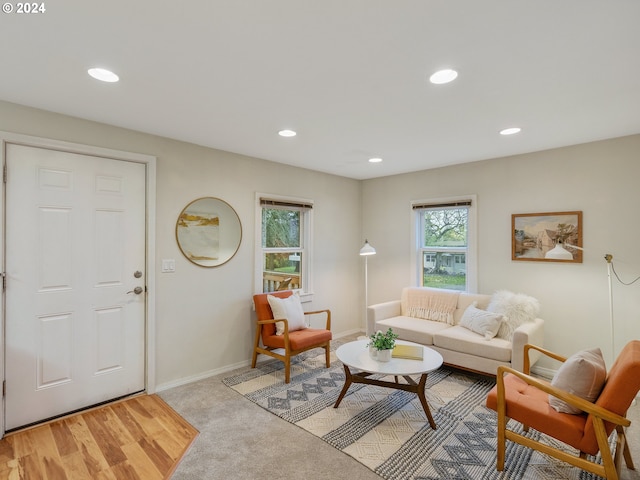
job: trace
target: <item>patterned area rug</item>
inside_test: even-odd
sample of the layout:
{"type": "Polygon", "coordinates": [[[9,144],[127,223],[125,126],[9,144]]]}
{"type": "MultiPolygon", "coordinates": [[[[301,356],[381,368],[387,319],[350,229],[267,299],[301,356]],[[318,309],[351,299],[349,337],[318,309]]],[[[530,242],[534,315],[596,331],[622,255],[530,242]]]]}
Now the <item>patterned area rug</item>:
{"type": "MultiPolygon", "coordinates": [[[[222,381],[228,386],[275,415],[306,430],[359,461],[385,479],[402,480],[460,479],[590,480],[601,478],[507,441],[507,465],[504,472],[496,472],[496,413],[484,406],[486,395],[495,383],[492,378],[462,372],[444,367],[428,375],[426,394],[427,400],[437,425],[436,431],[430,428],[416,394],[382,387],[353,384],[337,409],[333,407],[344,383],[344,369],[333,353],[330,369],[324,367],[324,354],[317,350],[299,355],[292,363],[291,384],[285,384],[282,361],[266,361],[254,369],[244,367],[222,381]]],[[[531,430],[525,435],[556,445],[554,441],[531,430]]],[[[509,426],[522,433],[514,423],[509,426]]]]}

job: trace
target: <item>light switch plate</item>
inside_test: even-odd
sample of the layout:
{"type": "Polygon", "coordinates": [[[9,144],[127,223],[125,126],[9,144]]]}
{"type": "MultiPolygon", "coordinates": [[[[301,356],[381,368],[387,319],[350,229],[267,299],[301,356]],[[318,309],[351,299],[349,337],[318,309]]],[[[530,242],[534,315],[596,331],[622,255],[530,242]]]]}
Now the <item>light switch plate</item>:
{"type": "Polygon", "coordinates": [[[175,260],[173,259],[164,259],[162,260],[162,264],[161,271],[164,273],[174,273],[175,271],[175,260]]]}

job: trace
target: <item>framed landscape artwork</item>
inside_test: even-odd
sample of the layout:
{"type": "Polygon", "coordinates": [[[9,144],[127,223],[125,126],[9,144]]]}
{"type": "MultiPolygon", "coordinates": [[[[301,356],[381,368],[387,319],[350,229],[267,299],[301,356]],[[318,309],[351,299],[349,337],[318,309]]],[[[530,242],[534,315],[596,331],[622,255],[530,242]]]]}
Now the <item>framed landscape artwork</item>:
{"type": "Polygon", "coordinates": [[[512,260],[525,261],[536,261],[582,263],[582,211],[572,211],[570,212],[512,214],[512,260]]]}
{"type": "Polygon", "coordinates": [[[179,215],[176,225],[176,237],[179,248],[187,259],[197,265],[204,267],[214,267],[224,264],[234,256],[240,246],[242,231],[240,220],[236,212],[229,204],[222,200],[214,197],[204,197],[195,200],[188,204],[179,215]]]}

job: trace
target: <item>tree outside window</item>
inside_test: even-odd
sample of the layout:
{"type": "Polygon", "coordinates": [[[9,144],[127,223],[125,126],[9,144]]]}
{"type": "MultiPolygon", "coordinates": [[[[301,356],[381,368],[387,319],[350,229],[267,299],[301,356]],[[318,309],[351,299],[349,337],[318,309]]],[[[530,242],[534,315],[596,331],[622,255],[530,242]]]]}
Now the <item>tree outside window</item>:
{"type": "Polygon", "coordinates": [[[445,206],[439,205],[434,207],[424,206],[417,208],[420,222],[421,245],[419,247],[419,257],[421,261],[421,281],[423,286],[467,291],[467,267],[469,212],[469,206],[445,206]]]}
{"type": "Polygon", "coordinates": [[[309,240],[312,206],[310,201],[300,202],[285,198],[272,199],[260,198],[260,225],[261,237],[258,246],[260,255],[256,258],[261,259],[260,271],[261,291],[266,292],[294,289],[306,292],[309,288],[309,240]]]}

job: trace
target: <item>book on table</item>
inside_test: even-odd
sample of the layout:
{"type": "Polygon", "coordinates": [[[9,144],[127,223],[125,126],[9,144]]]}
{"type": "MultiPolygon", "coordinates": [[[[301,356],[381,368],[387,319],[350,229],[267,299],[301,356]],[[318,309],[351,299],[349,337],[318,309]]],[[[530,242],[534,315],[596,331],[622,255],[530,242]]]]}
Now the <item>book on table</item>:
{"type": "Polygon", "coordinates": [[[392,352],[392,358],[399,358],[419,360],[423,360],[423,355],[424,351],[423,346],[419,345],[406,345],[396,344],[392,352]]]}

